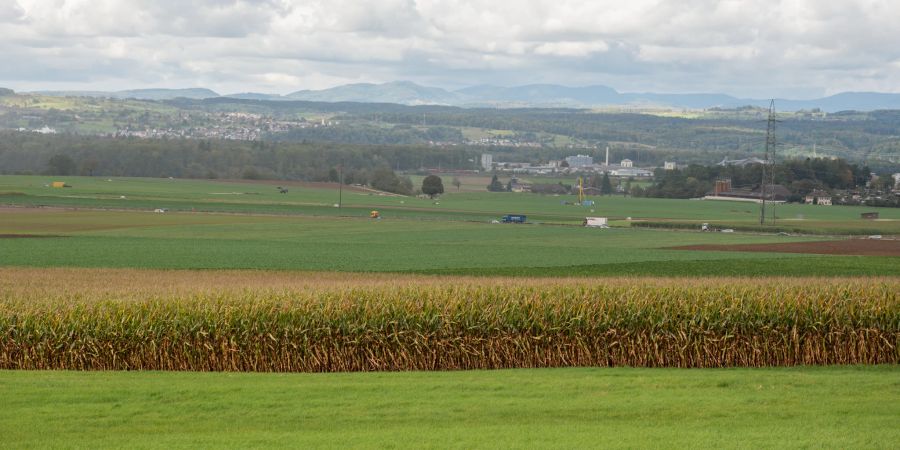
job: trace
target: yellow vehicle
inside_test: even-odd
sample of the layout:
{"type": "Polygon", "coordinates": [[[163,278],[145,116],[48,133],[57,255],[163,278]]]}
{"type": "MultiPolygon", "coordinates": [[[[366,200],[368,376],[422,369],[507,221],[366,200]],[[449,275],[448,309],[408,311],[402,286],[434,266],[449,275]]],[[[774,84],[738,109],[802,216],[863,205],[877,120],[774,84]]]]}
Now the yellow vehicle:
{"type": "Polygon", "coordinates": [[[370,218],[374,219],[378,219],[380,218],[380,214],[379,211],[376,211],[374,210],[370,212],[370,218]]]}

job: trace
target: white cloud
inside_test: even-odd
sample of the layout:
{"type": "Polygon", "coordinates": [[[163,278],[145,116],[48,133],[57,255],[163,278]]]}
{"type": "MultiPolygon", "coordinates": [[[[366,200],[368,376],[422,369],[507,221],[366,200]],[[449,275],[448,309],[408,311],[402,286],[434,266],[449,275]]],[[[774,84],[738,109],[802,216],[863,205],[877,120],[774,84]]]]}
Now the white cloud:
{"type": "Polygon", "coordinates": [[[349,82],[405,79],[447,86],[549,82],[568,84],[608,84],[620,90],[684,92],[717,90],[738,95],[766,96],[868,89],[899,91],[900,29],[893,24],[900,15],[900,2],[889,0],[782,0],[763,5],[753,0],[636,0],[622,1],[544,0],[198,0],[0,0],[0,53],[16,63],[0,65],[0,84],[18,88],[37,88],[49,84],[96,89],[150,86],[207,86],[222,91],[265,91],[288,92],[349,82]]]}
{"type": "Polygon", "coordinates": [[[24,11],[17,1],[13,0],[0,0],[0,23],[5,22],[15,22],[21,20],[24,16],[24,11]]]}
{"type": "Polygon", "coordinates": [[[587,56],[593,53],[604,52],[609,49],[608,45],[604,42],[600,41],[590,42],[580,42],[565,41],[561,42],[549,42],[538,45],[533,52],[539,55],[549,55],[567,57],[582,57],[587,56]]]}

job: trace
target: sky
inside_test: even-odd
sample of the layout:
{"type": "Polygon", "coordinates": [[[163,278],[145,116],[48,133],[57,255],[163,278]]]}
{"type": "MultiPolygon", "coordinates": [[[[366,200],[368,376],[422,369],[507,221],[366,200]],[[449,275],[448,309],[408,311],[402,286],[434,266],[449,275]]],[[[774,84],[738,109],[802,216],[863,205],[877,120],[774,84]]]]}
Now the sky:
{"type": "Polygon", "coordinates": [[[405,81],[451,89],[483,84],[509,86],[551,82],[570,86],[607,85],[621,92],[722,93],[751,98],[811,98],[846,91],[900,92],[900,0],[772,0],[768,1],[652,0],[501,0],[479,1],[453,0],[257,0],[0,0],[0,86],[21,90],[167,88],[208,87],[222,94],[244,92],[288,93],[303,89],[321,89],[349,83],[405,81]]]}

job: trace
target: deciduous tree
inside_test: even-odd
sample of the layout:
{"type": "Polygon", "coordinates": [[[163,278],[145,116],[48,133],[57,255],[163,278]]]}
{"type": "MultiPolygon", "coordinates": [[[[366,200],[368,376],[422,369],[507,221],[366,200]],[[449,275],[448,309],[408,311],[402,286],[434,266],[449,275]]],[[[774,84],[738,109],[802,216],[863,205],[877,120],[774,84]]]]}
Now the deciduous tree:
{"type": "Polygon", "coordinates": [[[431,198],[433,198],[437,195],[444,193],[444,188],[442,183],[442,179],[436,175],[428,175],[423,179],[422,186],[422,192],[427,195],[431,198]]]}

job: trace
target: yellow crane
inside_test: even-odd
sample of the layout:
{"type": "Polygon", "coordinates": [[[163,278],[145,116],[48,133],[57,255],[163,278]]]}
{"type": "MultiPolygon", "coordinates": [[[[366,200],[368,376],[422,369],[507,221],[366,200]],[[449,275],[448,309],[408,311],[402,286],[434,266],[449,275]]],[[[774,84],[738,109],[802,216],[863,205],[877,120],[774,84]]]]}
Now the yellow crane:
{"type": "Polygon", "coordinates": [[[583,178],[579,176],[578,181],[578,196],[579,204],[582,204],[584,200],[585,194],[584,196],[583,178]]]}

